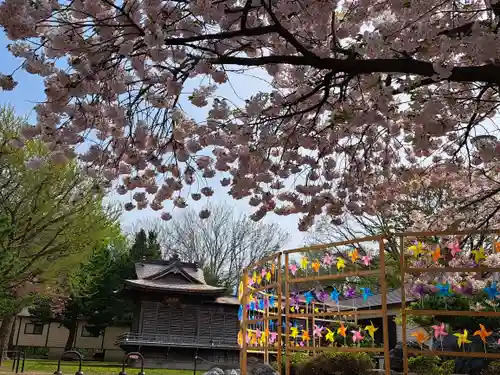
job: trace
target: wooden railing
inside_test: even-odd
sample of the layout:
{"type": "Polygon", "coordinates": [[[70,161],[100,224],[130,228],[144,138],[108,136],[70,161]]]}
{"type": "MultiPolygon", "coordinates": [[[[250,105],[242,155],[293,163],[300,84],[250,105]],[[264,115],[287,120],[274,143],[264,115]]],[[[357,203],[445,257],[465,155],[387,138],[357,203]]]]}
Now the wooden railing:
{"type": "Polygon", "coordinates": [[[117,337],[116,344],[120,346],[129,345],[154,346],[162,346],[183,347],[206,348],[240,349],[239,348],[236,337],[210,337],[182,335],[154,335],[130,333],[126,333],[117,337]]]}

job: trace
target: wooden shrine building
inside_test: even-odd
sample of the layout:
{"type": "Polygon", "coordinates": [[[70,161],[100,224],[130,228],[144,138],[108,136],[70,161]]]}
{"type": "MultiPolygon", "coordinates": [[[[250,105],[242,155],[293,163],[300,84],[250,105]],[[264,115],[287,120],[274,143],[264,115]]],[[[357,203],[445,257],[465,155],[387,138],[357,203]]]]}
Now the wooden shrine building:
{"type": "Polygon", "coordinates": [[[239,302],[236,297],[225,297],[225,288],[209,285],[205,281],[202,270],[197,263],[184,263],[174,256],[171,260],[146,261],[135,264],[137,280],[126,280],[125,292],[135,303],[135,312],[130,332],[120,336],[117,341],[118,345],[127,352],[138,351],[142,353],[147,367],[187,369],[194,368],[195,357],[199,357],[197,369],[211,368],[215,364],[237,368],[239,364],[239,347],[237,343],[237,337],[239,329],[238,314],[239,302]]]}

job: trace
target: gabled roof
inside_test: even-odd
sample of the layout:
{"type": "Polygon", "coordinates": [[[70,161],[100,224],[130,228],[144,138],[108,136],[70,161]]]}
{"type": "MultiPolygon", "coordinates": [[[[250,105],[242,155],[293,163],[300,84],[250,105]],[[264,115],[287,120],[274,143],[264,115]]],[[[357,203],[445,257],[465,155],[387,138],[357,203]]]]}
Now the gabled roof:
{"type": "Polygon", "coordinates": [[[206,283],[203,275],[203,271],[197,263],[191,263],[181,262],[178,257],[174,257],[169,260],[157,260],[137,262],[135,265],[137,280],[126,280],[126,284],[129,288],[156,291],[161,291],[179,293],[197,293],[219,295],[226,291],[224,287],[213,286],[206,283]]]}

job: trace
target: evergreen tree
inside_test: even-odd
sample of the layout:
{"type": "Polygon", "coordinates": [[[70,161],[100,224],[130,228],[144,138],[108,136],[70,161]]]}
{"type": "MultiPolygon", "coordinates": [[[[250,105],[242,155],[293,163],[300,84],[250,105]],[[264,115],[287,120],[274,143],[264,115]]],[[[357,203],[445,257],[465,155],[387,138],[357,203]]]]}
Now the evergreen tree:
{"type": "Polygon", "coordinates": [[[158,240],[158,234],[154,231],[150,230],[147,234],[143,228],[136,233],[134,242],[130,250],[130,258],[131,262],[136,262],[144,260],[157,260],[162,259],[161,249],[158,240]]]}

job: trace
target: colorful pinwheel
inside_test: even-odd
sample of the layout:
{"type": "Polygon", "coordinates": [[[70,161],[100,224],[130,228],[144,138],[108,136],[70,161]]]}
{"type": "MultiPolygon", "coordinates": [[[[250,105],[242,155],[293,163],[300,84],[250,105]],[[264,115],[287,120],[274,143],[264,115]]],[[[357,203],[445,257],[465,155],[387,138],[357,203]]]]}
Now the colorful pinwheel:
{"type": "Polygon", "coordinates": [[[304,293],[305,303],[308,305],[312,302],[313,298],[314,298],[312,293],[310,292],[312,291],[307,291],[309,292],[304,293]]]}
{"type": "Polygon", "coordinates": [[[311,266],[314,272],[319,273],[319,272],[321,265],[319,261],[317,260],[316,260],[311,263],[311,266]]]}
{"type": "Polygon", "coordinates": [[[350,332],[353,334],[352,339],[353,343],[359,342],[363,340],[364,338],[365,337],[361,334],[361,330],[355,331],[357,330],[354,330],[350,332]]]}
{"type": "Polygon", "coordinates": [[[365,287],[364,288],[360,288],[360,289],[362,293],[363,300],[365,301],[369,298],[367,297],[373,296],[373,294],[370,289],[371,288],[365,287]]]}
{"type": "Polygon", "coordinates": [[[302,269],[306,270],[309,263],[309,259],[306,257],[302,257],[300,261],[300,265],[302,269]]]}
{"type": "Polygon", "coordinates": [[[362,255],[362,261],[365,266],[370,266],[373,258],[372,257],[368,255],[364,255],[363,257],[362,255]]]}
{"type": "Polygon", "coordinates": [[[334,332],[332,331],[328,328],[326,328],[327,332],[326,336],[325,334],[325,338],[328,342],[329,341],[333,343],[335,339],[334,336],[334,332]]]}
{"type": "Polygon", "coordinates": [[[490,286],[489,286],[483,289],[487,294],[488,295],[488,299],[493,300],[495,300],[499,293],[497,289],[497,282],[495,281],[493,281],[490,286]]]}
{"type": "Polygon", "coordinates": [[[332,300],[333,301],[337,303],[335,304],[339,304],[339,298],[340,294],[336,288],[335,287],[331,293],[330,292],[330,297],[332,300]]]}
{"type": "Polygon", "coordinates": [[[289,265],[289,269],[293,276],[295,276],[297,271],[297,265],[294,263],[293,263],[289,265]]]}
{"type": "Polygon", "coordinates": [[[456,239],[454,242],[448,245],[448,247],[450,250],[452,257],[454,257],[463,250],[460,249],[459,243],[456,239]]]}
{"type": "Polygon", "coordinates": [[[314,325],[313,336],[313,337],[317,337],[321,338],[322,337],[322,333],[324,329],[324,327],[316,325],[314,325]]]}
{"type": "Polygon", "coordinates": [[[356,263],[356,262],[359,258],[359,253],[357,248],[355,248],[351,253],[350,251],[349,256],[351,259],[352,263],[356,263]]]}
{"type": "Polygon", "coordinates": [[[329,253],[325,253],[322,260],[324,265],[328,267],[332,265],[334,260],[334,257],[329,253]]]}
{"type": "Polygon", "coordinates": [[[432,259],[435,263],[439,263],[439,259],[443,258],[442,257],[441,254],[441,250],[439,246],[438,245],[432,253],[431,252],[432,259]]]}
{"type": "Polygon", "coordinates": [[[422,253],[423,255],[424,251],[423,246],[421,242],[415,242],[417,243],[413,245],[408,248],[408,250],[412,252],[412,255],[416,258],[418,258],[422,253]]]}
{"type": "Polygon", "coordinates": [[[468,335],[468,331],[466,330],[464,330],[464,332],[460,334],[461,333],[456,333],[453,335],[457,337],[457,343],[459,348],[462,346],[465,352],[465,344],[468,344],[473,342],[467,339],[468,335]]]}
{"type": "Polygon", "coordinates": [[[487,259],[486,258],[485,251],[483,247],[482,247],[478,250],[472,250],[471,252],[474,256],[475,263],[479,265],[481,260],[487,259]]]}
{"type": "Polygon", "coordinates": [[[337,270],[339,271],[344,269],[345,267],[345,260],[343,258],[339,257],[337,259],[336,267],[337,265],[337,270]]]}

